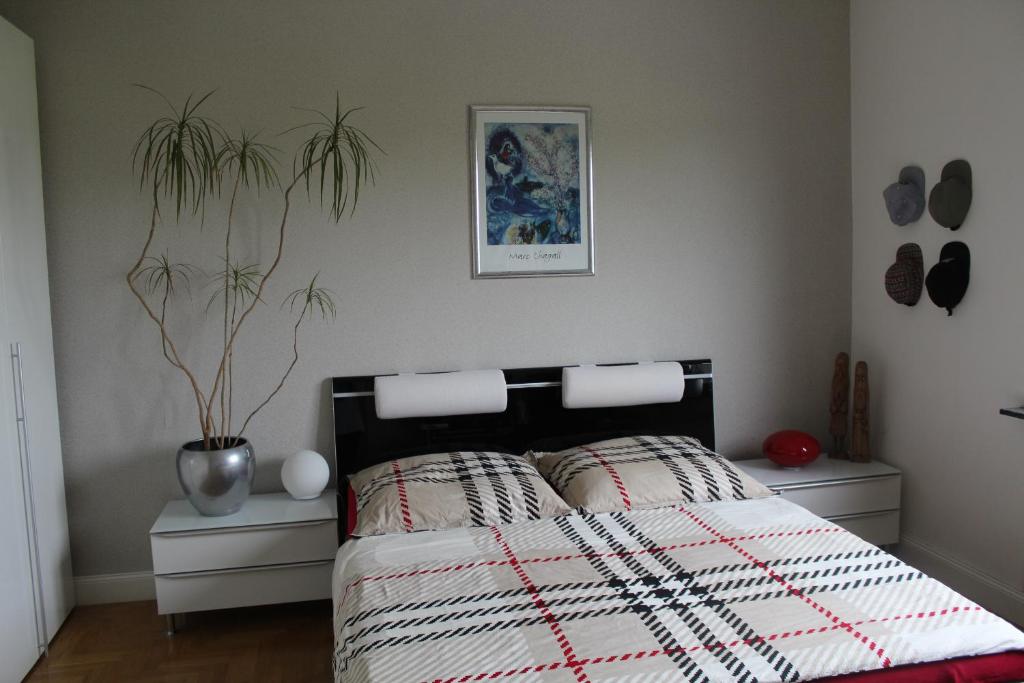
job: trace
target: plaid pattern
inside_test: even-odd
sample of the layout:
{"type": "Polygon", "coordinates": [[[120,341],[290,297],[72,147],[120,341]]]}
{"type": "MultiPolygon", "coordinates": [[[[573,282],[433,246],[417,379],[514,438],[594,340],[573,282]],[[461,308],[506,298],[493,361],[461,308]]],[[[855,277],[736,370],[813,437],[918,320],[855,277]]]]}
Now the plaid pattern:
{"type": "Polygon", "coordinates": [[[757,498],[773,495],[770,490],[737,468],[722,456],[705,448],[695,438],[678,436],[638,436],[608,440],[555,453],[536,454],[540,470],[568,504],[595,513],[669,506],[684,503],[757,498]]]}
{"type": "Polygon", "coordinates": [[[1024,648],[1024,636],[1009,624],[886,553],[792,503],[777,498],[697,504],[676,508],[571,516],[500,526],[356,540],[340,549],[335,576],[335,679],[342,683],[458,683],[513,680],[534,683],[643,683],[659,681],[794,681],[940,659],[1024,648]]]}
{"type": "Polygon", "coordinates": [[[571,509],[555,493],[526,458],[509,454],[486,452],[449,452],[404,458],[363,469],[349,480],[356,499],[357,520],[353,535],[363,536],[449,528],[503,524],[571,513],[571,509]]]}

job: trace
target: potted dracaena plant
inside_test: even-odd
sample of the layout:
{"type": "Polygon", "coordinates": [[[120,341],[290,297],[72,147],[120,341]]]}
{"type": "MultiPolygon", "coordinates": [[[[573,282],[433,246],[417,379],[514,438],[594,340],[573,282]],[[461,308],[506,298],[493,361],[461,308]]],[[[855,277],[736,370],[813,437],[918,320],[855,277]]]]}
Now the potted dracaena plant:
{"type": "Polygon", "coordinates": [[[293,192],[304,189],[308,197],[318,189],[321,207],[330,202],[330,218],[337,224],[345,213],[354,212],[361,187],[375,179],[374,153],[382,151],[368,135],[348,121],[355,109],[343,110],[338,96],[333,111],[302,110],[313,115],[313,120],[284,132],[301,136],[289,176],[282,179],[277,170],[277,150],[246,129],[234,135],[199,111],[213,93],[197,98],[189,96],[179,108],[151,87],[139,86],[161,97],[169,110],[143,131],[134,147],[132,166],[151,202],[149,228],[142,250],[125,277],[130,290],[159,332],[163,358],[183,375],[194,399],[200,437],[183,445],[177,455],[178,477],[187,497],[202,515],[225,515],[238,511],[248,496],[255,471],[254,449],[244,435],[251,421],[281,390],[299,359],[299,330],[313,316],[334,318],[336,310],[331,291],[318,285],[318,274],[286,296],[282,305],[292,316],[291,359],[277,383],[253,405],[240,409],[233,393],[234,349],[251,313],[267,296],[267,286],[283,259],[293,192]],[[166,216],[204,218],[207,200],[226,197],[228,202],[220,264],[210,277],[214,291],[205,308],[217,310],[222,334],[219,361],[211,380],[204,384],[188,360],[181,355],[170,330],[168,304],[179,292],[190,290],[190,281],[204,272],[193,265],[173,261],[166,253],[153,255],[154,239],[166,216]],[[267,267],[239,262],[233,253],[236,209],[248,190],[279,192],[283,202],[273,259],[267,267]]]}

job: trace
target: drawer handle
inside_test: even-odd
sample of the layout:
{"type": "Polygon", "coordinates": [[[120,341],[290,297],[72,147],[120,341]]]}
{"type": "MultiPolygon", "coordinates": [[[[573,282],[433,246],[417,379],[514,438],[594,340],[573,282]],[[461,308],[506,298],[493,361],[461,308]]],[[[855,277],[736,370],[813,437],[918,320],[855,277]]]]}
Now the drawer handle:
{"type": "Polygon", "coordinates": [[[309,567],[320,566],[334,563],[334,559],[323,560],[283,564],[261,565],[236,568],[227,568],[223,569],[160,574],[155,575],[155,578],[170,579],[209,576],[225,574],[233,574],[260,571],[309,567]]]}
{"type": "Polygon", "coordinates": [[[782,492],[812,488],[821,488],[883,480],[893,478],[898,478],[900,474],[886,474],[884,475],[877,475],[831,480],[769,486],[770,489],[777,492],[782,492]]]}
{"type": "Polygon", "coordinates": [[[898,513],[900,510],[887,510],[858,513],[854,513],[827,517],[823,517],[828,521],[834,522],[862,518],[876,517],[898,513]]]}
{"type": "Polygon", "coordinates": [[[221,527],[206,529],[175,531],[153,532],[152,536],[169,537],[184,537],[257,531],[310,527],[334,523],[336,519],[326,519],[301,522],[291,522],[273,523],[258,525],[231,527],[221,527]]]}

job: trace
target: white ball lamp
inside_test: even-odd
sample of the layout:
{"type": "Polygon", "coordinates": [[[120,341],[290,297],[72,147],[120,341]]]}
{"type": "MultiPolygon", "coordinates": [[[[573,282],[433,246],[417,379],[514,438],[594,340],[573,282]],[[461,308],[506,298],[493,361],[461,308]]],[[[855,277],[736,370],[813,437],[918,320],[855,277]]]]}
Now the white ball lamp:
{"type": "Polygon", "coordinates": [[[329,467],[323,456],[312,450],[300,450],[290,456],[284,461],[281,472],[282,483],[290,495],[297,500],[307,500],[317,498],[324,491],[329,479],[329,467]]]}

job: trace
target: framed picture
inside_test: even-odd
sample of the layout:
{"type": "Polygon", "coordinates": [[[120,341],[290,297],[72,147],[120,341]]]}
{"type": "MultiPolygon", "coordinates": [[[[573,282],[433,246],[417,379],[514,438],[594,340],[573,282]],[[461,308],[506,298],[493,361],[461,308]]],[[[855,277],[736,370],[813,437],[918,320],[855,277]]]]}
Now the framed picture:
{"type": "Polygon", "coordinates": [[[473,227],[473,277],[478,278],[594,274],[590,124],[590,109],[582,107],[471,106],[470,132],[473,227]]]}

